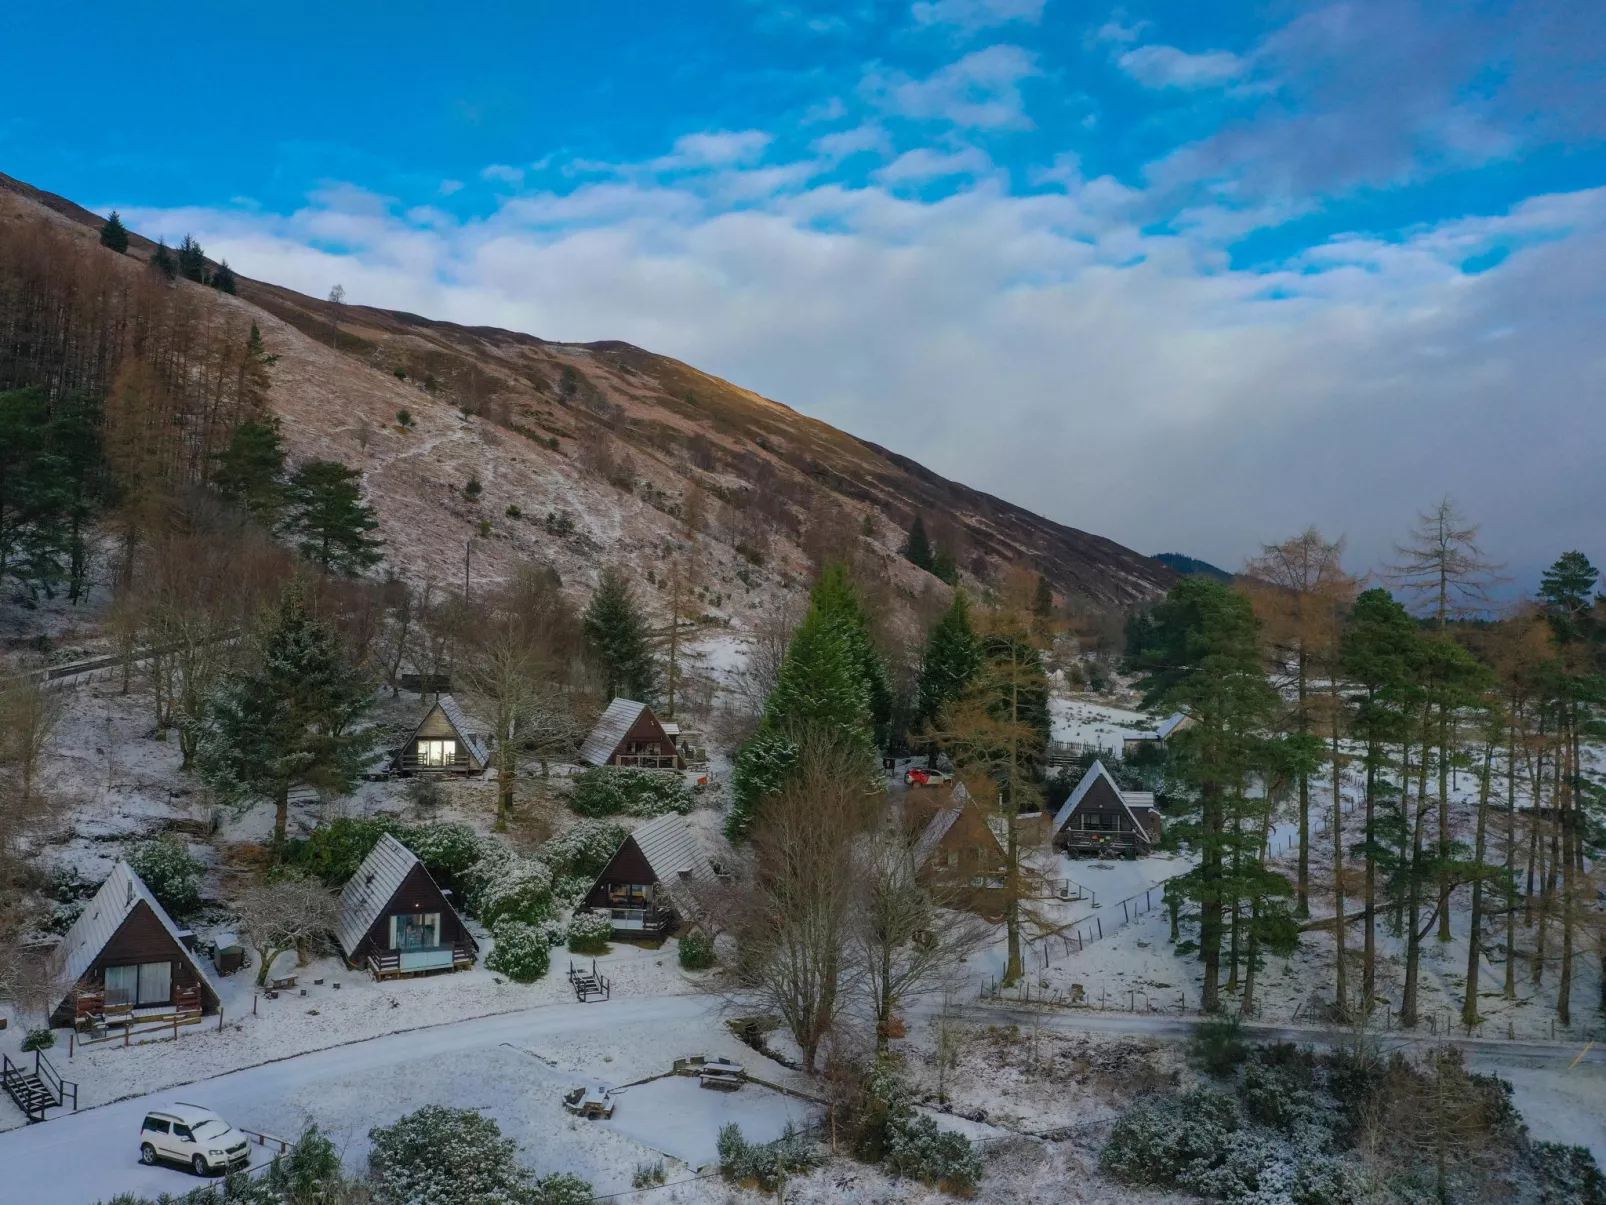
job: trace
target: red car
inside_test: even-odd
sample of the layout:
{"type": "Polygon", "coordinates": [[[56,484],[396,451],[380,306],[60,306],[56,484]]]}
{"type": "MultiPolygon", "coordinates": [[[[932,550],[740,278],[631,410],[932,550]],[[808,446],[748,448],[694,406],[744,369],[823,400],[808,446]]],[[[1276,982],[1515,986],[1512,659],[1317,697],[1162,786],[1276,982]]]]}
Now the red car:
{"type": "Polygon", "coordinates": [[[925,767],[913,767],[905,772],[905,785],[911,787],[922,787],[946,785],[952,782],[952,775],[941,771],[925,767]]]}

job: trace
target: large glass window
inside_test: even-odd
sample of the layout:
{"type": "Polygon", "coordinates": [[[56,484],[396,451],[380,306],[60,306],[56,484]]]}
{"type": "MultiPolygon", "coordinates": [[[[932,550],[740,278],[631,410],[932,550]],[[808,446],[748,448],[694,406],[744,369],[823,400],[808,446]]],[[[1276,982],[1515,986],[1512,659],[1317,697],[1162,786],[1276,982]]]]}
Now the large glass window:
{"type": "Polygon", "coordinates": [[[442,740],[420,739],[417,743],[417,764],[426,767],[448,767],[455,764],[457,753],[455,740],[442,740]]]}
{"type": "Polygon", "coordinates": [[[132,1006],[137,1002],[138,990],[138,967],[134,965],[110,967],[105,968],[105,1005],[110,1006],[132,1006]]]}
{"type": "Polygon", "coordinates": [[[437,948],[440,944],[440,913],[400,915],[391,917],[391,948],[402,951],[437,948]]]}
{"type": "Polygon", "coordinates": [[[143,1005],[168,1004],[171,1000],[171,974],[172,964],[168,962],[154,962],[140,965],[138,969],[138,1004],[143,1005]]]}

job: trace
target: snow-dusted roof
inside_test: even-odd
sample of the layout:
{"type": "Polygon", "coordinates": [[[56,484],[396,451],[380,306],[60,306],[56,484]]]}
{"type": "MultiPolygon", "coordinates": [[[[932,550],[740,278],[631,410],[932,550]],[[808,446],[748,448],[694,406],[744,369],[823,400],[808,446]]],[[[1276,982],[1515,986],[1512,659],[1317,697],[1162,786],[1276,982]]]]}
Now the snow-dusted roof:
{"type": "Polygon", "coordinates": [[[646,703],[620,698],[611,701],[582,745],[579,755],[580,762],[599,767],[607,762],[646,707],[646,703]]]}
{"type": "Polygon", "coordinates": [[[146,903],[169,934],[185,959],[216,999],[219,993],[202,966],[184,944],[181,931],[127,861],[119,860],[106,880],[68,931],[55,953],[58,982],[69,991],[88,970],[140,901],[146,903]]]}
{"type": "Polygon", "coordinates": [[[343,952],[351,956],[418,861],[416,855],[389,833],[384,833],[341,892],[337,928],[337,938],[343,952]]]}
{"type": "Polygon", "coordinates": [[[1176,712],[1162,721],[1157,730],[1156,736],[1162,740],[1166,739],[1188,718],[1185,712],[1176,712]]]}
{"type": "Polygon", "coordinates": [[[960,782],[955,785],[951,794],[949,805],[938,812],[928,821],[914,847],[915,865],[923,865],[957,821],[970,797],[964,784],[960,782]]]}
{"type": "Polygon", "coordinates": [[[451,694],[442,694],[437,697],[436,704],[469,748],[471,755],[482,765],[488,761],[488,752],[484,742],[459,704],[451,694]]]}
{"type": "Polygon", "coordinates": [[[1133,809],[1154,808],[1154,795],[1148,792],[1124,792],[1100,761],[1095,761],[1085,774],[1073,792],[1055,815],[1053,829],[1054,834],[1061,832],[1078,806],[1095,783],[1101,778],[1108,782],[1130,817],[1140,831],[1148,831],[1133,809]]]}
{"type": "Polygon", "coordinates": [[[675,813],[667,813],[650,821],[634,831],[631,836],[652,869],[657,880],[672,889],[675,885],[685,882],[716,883],[717,877],[712,866],[704,853],[690,824],[685,817],[675,813]]]}

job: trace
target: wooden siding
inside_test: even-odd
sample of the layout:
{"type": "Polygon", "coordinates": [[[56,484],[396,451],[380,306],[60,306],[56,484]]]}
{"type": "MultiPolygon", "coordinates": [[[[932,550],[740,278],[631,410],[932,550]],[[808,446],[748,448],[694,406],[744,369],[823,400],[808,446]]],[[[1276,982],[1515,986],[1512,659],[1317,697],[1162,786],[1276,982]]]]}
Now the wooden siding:
{"type": "Polygon", "coordinates": [[[1001,916],[1003,908],[1002,878],[1005,871],[1006,856],[980,809],[973,801],[968,801],[930,854],[922,871],[940,895],[957,907],[989,917],[1001,916]]]}
{"type": "MultiPolygon", "coordinates": [[[[684,768],[677,745],[667,734],[650,707],[645,707],[614,750],[607,763],[613,765],[638,765],[640,758],[673,760],[673,768],[684,768]]],[[[660,765],[652,768],[672,768],[660,765]]]]}
{"type": "Polygon", "coordinates": [[[473,942],[456,912],[421,863],[413,867],[379,915],[352,956],[355,961],[363,962],[372,954],[390,952],[390,920],[393,916],[440,912],[440,941],[442,946],[473,942]]]}
{"type": "Polygon", "coordinates": [[[1152,843],[1151,834],[1135,823],[1132,814],[1108,779],[1101,777],[1093,782],[1056,838],[1056,843],[1070,853],[1099,853],[1130,854],[1147,853],[1152,843]]]}
{"type": "MultiPolygon", "coordinates": [[[[171,990],[167,1003],[172,1004],[180,990],[199,987],[204,1013],[215,1013],[219,1003],[210,986],[196,974],[188,952],[174,939],[146,902],[140,900],[78,981],[79,988],[104,989],[106,967],[165,962],[172,963],[171,990]]],[[[73,1002],[70,994],[57,1009],[51,1021],[56,1024],[71,1024],[73,1017],[73,1002]]]]}

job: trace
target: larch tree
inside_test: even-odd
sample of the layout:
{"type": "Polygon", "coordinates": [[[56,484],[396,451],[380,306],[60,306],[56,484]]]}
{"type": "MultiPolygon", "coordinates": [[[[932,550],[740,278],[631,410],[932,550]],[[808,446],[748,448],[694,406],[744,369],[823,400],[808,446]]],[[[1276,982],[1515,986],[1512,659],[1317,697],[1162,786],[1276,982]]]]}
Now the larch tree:
{"type": "Polygon", "coordinates": [[[264,797],[275,806],[274,840],[282,850],[287,834],[289,794],[293,787],[305,785],[332,796],[350,791],[369,762],[377,733],[361,726],[373,703],[372,683],[350,661],[335,629],[312,612],[307,582],[295,578],[261,619],[251,638],[247,664],[226,676],[214,700],[196,758],[201,774],[221,800],[242,807],[264,797]]]}
{"type": "Polygon", "coordinates": [[[325,571],[357,576],[381,562],[383,541],[370,534],[379,526],[372,507],[363,499],[361,487],[362,473],[337,461],[315,460],[304,461],[288,482],[284,527],[295,540],[300,552],[325,571]]]}
{"type": "Polygon", "coordinates": [[[605,699],[628,698],[647,703],[655,703],[658,672],[651,650],[649,628],[626,575],[618,567],[605,568],[584,614],[584,630],[590,651],[602,674],[605,699]]]}

